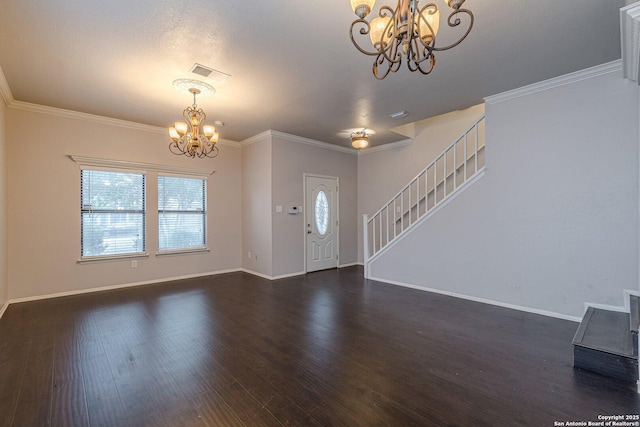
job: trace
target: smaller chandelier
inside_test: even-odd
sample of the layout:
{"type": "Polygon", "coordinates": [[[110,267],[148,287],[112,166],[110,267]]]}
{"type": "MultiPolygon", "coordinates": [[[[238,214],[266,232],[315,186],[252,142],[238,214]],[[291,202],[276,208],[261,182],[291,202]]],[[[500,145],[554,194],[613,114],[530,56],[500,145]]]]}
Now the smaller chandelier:
{"type": "Polygon", "coordinates": [[[357,149],[359,150],[367,147],[369,143],[369,135],[367,134],[365,129],[361,130],[363,131],[359,131],[351,133],[352,146],[357,149]]]}
{"type": "MultiPolygon", "coordinates": [[[[206,115],[202,109],[197,107],[196,100],[196,96],[202,92],[199,88],[189,87],[188,90],[193,96],[193,105],[186,108],[183,112],[183,116],[186,122],[176,122],[174,127],[169,127],[169,135],[172,140],[169,146],[171,153],[178,155],[184,155],[193,158],[216,157],[219,153],[216,143],[218,142],[219,136],[214,125],[205,125],[206,115]]],[[[177,80],[174,84],[176,88],[180,87],[177,80]]],[[[200,83],[209,87],[214,91],[212,87],[201,82],[200,83]]]]}
{"type": "Polygon", "coordinates": [[[459,39],[446,46],[436,47],[436,38],[440,23],[440,11],[436,3],[429,3],[421,8],[418,0],[398,0],[396,10],[385,4],[379,8],[378,16],[369,21],[365,19],[373,9],[376,0],[350,0],[353,11],[360,18],[352,22],[350,29],[350,37],[352,42],[359,51],[367,55],[376,57],[373,66],[373,74],[378,80],[382,80],[391,72],[396,72],[399,68],[405,55],[408,68],[413,72],[418,70],[423,74],[430,74],[435,65],[435,59],[434,52],[447,50],[456,46],[464,40],[472,29],[474,17],[470,10],[460,8],[465,0],[445,0],[448,6],[453,10],[446,20],[448,26],[452,28],[460,26],[462,22],[460,15],[468,15],[468,26],[459,39]],[[360,29],[356,32],[364,36],[368,35],[374,50],[369,50],[361,47],[354,37],[354,29],[357,25],[360,29]]]}

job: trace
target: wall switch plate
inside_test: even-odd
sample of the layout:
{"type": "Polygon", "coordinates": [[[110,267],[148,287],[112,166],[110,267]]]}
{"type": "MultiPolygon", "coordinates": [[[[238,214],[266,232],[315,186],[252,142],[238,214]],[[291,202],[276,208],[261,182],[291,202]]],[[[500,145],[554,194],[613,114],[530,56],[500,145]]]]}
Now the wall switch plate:
{"type": "Polygon", "coordinates": [[[131,262],[131,266],[132,268],[136,268],[137,266],[137,260],[132,260],[131,262]]]}
{"type": "Polygon", "coordinates": [[[276,213],[282,213],[283,211],[283,206],[281,205],[277,205],[276,208],[276,213]]]}
{"type": "Polygon", "coordinates": [[[249,251],[247,255],[247,258],[250,259],[251,259],[251,252],[249,251]]]}

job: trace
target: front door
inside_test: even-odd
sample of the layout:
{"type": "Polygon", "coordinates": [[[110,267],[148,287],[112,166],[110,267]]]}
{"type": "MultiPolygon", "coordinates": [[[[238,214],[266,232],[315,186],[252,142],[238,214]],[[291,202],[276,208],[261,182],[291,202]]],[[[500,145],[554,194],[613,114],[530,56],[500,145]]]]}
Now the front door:
{"type": "Polygon", "coordinates": [[[338,206],[337,202],[338,182],[337,178],[306,175],[305,180],[305,193],[306,197],[305,204],[306,246],[306,271],[310,272],[325,269],[338,267],[338,254],[337,250],[338,234],[338,206]]]}

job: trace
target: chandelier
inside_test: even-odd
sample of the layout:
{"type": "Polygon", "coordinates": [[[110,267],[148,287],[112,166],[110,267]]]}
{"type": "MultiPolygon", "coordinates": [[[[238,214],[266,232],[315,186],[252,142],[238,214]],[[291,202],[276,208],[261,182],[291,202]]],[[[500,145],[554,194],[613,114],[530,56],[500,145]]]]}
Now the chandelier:
{"type": "Polygon", "coordinates": [[[440,22],[440,11],[436,3],[429,3],[422,7],[418,6],[419,0],[398,0],[396,10],[385,4],[379,8],[378,16],[369,21],[365,19],[372,9],[376,0],[351,0],[352,9],[359,18],[352,23],[350,29],[350,38],[357,49],[364,54],[376,57],[373,66],[373,74],[378,80],[382,80],[391,72],[396,72],[399,68],[405,55],[408,67],[412,72],[419,71],[423,74],[428,74],[433,70],[435,63],[435,52],[447,50],[456,46],[466,38],[473,25],[474,17],[471,11],[461,8],[465,0],[444,0],[452,10],[446,21],[449,27],[457,27],[462,24],[461,15],[468,15],[468,27],[458,40],[446,46],[436,47],[435,44],[440,22]],[[354,37],[354,29],[362,36],[368,35],[374,50],[368,50],[361,47],[354,37]]]}
{"type": "Polygon", "coordinates": [[[186,122],[176,122],[174,127],[169,127],[169,135],[172,140],[169,146],[170,151],[174,154],[179,155],[184,155],[193,158],[197,157],[202,158],[206,157],[213,158],[219,154],[219,150],[216,146],[219,136],[214,125],[205,125],[206,115],[202,108],[198,108],[196,101],[196,95],[201,94],[204,90],[206,95],[215,93],[215,89],[206,83],[195,80],[183,79],[174,81],[173,85],[179,90],[186,90],[193,95],[193,105],[184,109],[183,116],[186,122]]]}
{"type": "Polygon", "coordinates": [[[367,147],[369,142],[369,135],[367,134],[365,129],[361,130],[363,131],[359,131],[351,133],[352,146],[357,149],[359,150],[367,147]]]}

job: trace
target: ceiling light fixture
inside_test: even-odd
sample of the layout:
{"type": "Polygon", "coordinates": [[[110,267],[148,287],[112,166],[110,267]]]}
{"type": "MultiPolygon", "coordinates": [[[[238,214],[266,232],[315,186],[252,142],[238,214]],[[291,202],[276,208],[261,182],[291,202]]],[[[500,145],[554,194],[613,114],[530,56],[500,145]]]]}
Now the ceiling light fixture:
{"type": "Polygon", "coordinates": [[[352,146],[357,149],[359,150],[367,147],[369,143],[369,135],[367,134],[365,129],[363,129],[363,130],[351,133],[352,146]]]}
{"type": "Polygon", "coordinates": [[[214,125],[205,125],[206,115],[202,109],[197,106],[196,99],[196,95],[203,93],[211,95],[215,94],[215,89],[206,83],[195,80],[185,79],[181,79],[173,82],[175,88],[182,91],[186,90],[193,95],[193,105],[186,108],[183,112],[183,116],[186,122],[176,122],[174,127],[169,127],[169,135],[172,140],[169,146],[171,153],[178,155],[183,155],[193,158],[216,157],[219,153],[216,143],[218,142],[219,136],[214,125]]]}
{"type": "Polygon", "coordinates": [[[435,47],[436,36],[439,28],[440,11],[436,3],[429,3],[420,9],[419,0],[398,0],[396,10],[386,5],[380,6],[378,16],[367,22],[365,18],[372,10],[376,0],[351,0],[352,9],[359,18],[352,23],[350,29],[350,38],[357,49],[364,54],[376,57],[373,66],[373,74],[377,79],[382,80],[391,72],[396,72],[402,63],[403,55],[406,55],[407,66],[412,72],[419,71],[423,74],[428,74],[433,70],[435,63],[434,52],[447,50],[456,46],[464,40],[470,32],[474,22],[474,17],[471,11],[460,8],[465,0],[444,0],[453,10],[446,20],[449,27],[459,27],[462,22],[460,15],[468,15],[468,27],[459,39],[453,43],[442,47],[435,47]],[[358,25],[360,35],[368,35],[374,50],[370,51],[362,48],[354,38],[354,29],[358,25]]]}

